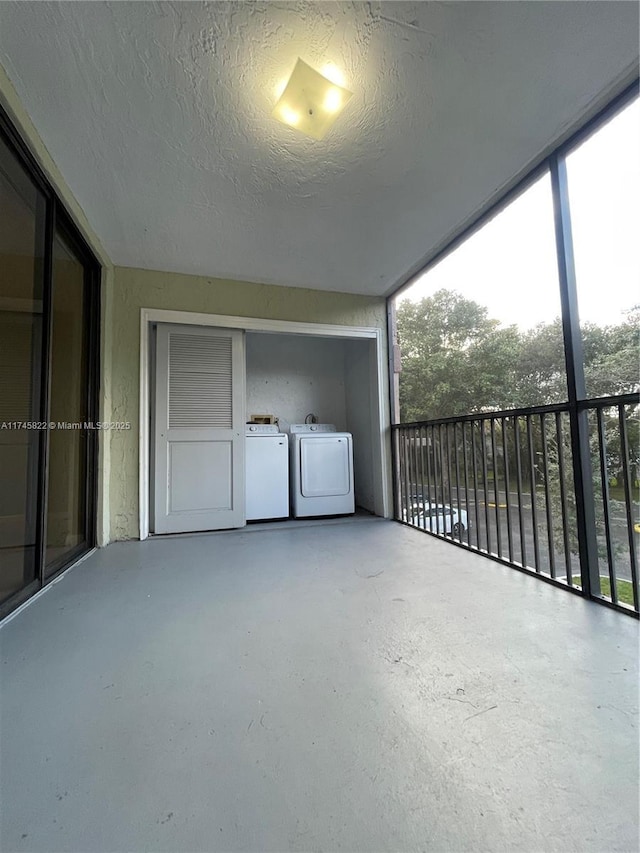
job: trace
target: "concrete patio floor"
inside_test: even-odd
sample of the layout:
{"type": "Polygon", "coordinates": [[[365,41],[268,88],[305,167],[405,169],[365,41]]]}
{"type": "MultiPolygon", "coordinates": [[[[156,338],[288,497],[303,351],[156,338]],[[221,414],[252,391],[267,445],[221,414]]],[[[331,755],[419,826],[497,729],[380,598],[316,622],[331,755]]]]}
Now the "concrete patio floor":
{"type": "Polygon", "coordinates": [[[1,847],[3,851],[465,851],[627,851],[638,850],[638,621],[390,521],[357,518],[350,523],[280,527],[116,544],[93,554],[1,628],[1,847]]]}

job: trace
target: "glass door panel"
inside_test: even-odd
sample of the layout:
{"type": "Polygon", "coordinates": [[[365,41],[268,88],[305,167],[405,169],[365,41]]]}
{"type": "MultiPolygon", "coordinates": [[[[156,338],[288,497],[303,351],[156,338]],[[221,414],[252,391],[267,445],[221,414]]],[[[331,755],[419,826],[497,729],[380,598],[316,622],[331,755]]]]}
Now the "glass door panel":
{"type": "Polygon", "coordinates": [[[0,138],[0,602],[27,586],[37,578],[38,562],[36,553],[38,468],[40,461],[40,432],[33,424],[42,419],[41,358],[42,354],[45,199],[19,164],[11,150],[0,138]]]}
{"type": "Polygon", "coordinates": [[[50,420],[55,426],[50,429],[47,501],[47,526],[45,564],[45,575],[53,574],[69,554],[87,543],[87,457],[88,431],[85,425],[89,420],[88,407],[88,361],[85,283],[85,266],[61,232],[54,235],[50,404],[50,420]]]}

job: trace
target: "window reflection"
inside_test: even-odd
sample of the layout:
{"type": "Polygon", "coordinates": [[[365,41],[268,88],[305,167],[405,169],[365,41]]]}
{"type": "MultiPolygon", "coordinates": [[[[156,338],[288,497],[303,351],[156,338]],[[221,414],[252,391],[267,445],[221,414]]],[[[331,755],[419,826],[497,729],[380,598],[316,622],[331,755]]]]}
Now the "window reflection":
{"type": "Polygon", "coordinates": [[[5,427],[0,430],[0,600],[4,600],[32,582],[36,576],[36,553],[37,476],[39,459],[39,432],[35,429],[20,428],[20,424],[38,421],[42,417],[40,372],[42,337],[42,312],[44,221],[44,200],[4,143],[0,141],[0,423],[5,427]]]}
{"type": "Polygon", "coordinates": [[[50,419],[58,426],[49,433],[49,467],[46,558],[47,573],[58,564],[65,555],[83,543],[86,537],[86,498],[85,494],[87,430],[83,425],[88,421],[87,406],[87,359],[85,339],[85,327],[84,266],[60,234],[55,234],[53,264],[53,279],[50,408],[50,419]]]}

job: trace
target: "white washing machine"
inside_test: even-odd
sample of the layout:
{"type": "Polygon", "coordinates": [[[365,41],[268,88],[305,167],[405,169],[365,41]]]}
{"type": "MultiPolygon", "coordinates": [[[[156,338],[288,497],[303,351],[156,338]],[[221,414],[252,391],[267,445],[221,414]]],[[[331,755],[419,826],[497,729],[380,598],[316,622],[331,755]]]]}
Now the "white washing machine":
{"type": "Polygon", "coordinates": [[[280,432],[277,425],[247,424],[246,432],[246,520],[276,519],[289,517],[289,459],[287,434],[280,432]]]}
{"type": "Polygon", "coordinates": [[[336,432],[335,426],[330,424],[291,424],[290,429],[290,464],[292,513],[295,518],[314,516],[349,514],[355,512],[352,434],[344,432],[336,432]]]}

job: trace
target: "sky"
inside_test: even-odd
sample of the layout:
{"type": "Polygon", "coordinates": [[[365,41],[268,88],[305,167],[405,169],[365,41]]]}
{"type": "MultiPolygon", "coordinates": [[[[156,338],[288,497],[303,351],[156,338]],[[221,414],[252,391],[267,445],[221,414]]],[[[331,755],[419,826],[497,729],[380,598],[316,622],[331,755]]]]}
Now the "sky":
{"type": "MultiPolygon", "coordinates": [[[[622,311],[640,303],[640,100],[636,99],[567,157],[567,163],[580,319],[602,325],[616,324],[623,320],[622,311]]],[[[400,298],[417,301],[443,288],[455,291],[488,307],[490,317],[500,320],[504,325],[515,324],[524,330],[542,322],[549,322],[561,314],[553,226],[553,210],[550,176],[546,174],[457,249],[418,279],[400,298]]]]}

